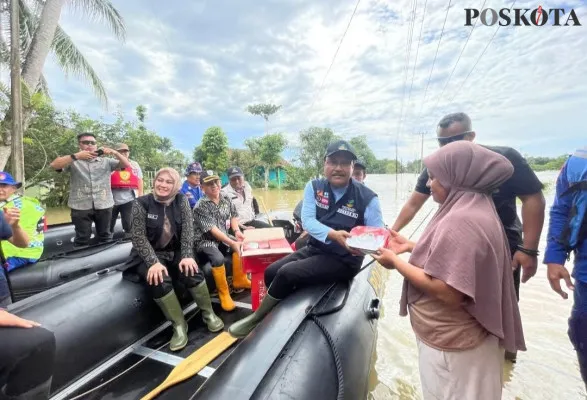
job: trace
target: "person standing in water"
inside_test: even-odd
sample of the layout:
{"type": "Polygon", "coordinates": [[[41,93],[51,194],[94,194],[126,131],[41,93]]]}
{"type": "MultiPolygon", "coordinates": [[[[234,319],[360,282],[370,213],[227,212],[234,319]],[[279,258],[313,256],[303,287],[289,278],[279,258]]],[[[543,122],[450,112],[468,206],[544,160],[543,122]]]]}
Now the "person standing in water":
{"type": "Polygon", "coordinates": [[[568,323],[568,335],[577,353],[581,374],[583,381],[587,386],[587,147],[576,150],[563,166],[556,181],[556,194],[550,213],[549,228],[547,238],[547,246],[543,262],[547,265],[547,276],[552,289],[564,299],[568,299],[568,294],[560,288],[562,279],[568,288],[573,291],[574,303],[568,323]],[[570,253],[574,254],[573,283],[564,263],[570,259],[570,253]]]}
{"type": "Polygon", "coordinates": [[[433,199],[441,205],[416,244],[393,231],[389,249],[381,247],[375,257],[383,267],[396,270],[405,278],[400,303],[400,315],[405,316],[409,313],[411,325],[416,335],[419,353],[419,368],[424,400],[451,399],[499,400],[502,396],[504,350],[515,354],[518,350],[526,350],[521,321],[511,270],[511,256],[508,242],[490,194],[514,173],[514,167],[506,158],[492,151],[467,141],[461,141],[446,145],[423,160],[430,177],[428,183],[433,199]],[[397,254],[412,252],[408,262],[402,260],[397,254]]]}

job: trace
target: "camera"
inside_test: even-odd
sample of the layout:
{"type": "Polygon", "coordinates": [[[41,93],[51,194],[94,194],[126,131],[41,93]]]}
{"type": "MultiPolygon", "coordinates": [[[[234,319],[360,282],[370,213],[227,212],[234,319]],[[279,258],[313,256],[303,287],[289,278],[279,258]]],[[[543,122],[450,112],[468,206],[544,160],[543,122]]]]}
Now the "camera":
{"type": "Polygon", "coordinates": [[[99,148],[96,152],[97,156],[102,156],[104,154],[104,150],[100,148],[100,150],[99,148]]]}

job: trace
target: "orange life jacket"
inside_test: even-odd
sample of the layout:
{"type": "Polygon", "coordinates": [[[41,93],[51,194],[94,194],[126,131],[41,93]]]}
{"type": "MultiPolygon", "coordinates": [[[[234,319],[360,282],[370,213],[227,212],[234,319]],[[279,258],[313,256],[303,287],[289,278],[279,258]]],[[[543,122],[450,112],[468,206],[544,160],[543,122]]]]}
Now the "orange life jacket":
{"type": "Polygon", "coordinates": [[[123,169],[114,171],[111,175],[111,189],[138,189],[139,185],[138,180],[138,176],[133,173],[132,168],[127,169],[123,169]]]}

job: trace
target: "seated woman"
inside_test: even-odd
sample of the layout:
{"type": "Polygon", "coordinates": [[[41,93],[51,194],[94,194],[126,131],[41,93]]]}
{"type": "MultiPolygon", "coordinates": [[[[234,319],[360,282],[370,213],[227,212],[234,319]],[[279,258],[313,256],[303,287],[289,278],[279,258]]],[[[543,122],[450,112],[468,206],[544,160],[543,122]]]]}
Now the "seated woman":
{"type": "Polygon", "coordinates": [[[172,322],[174,331],[169,348],[174,351],[184,348],[187,343],[187,325],[180,305],[173,288],[172,278],[182,282],[194,299],[201,310],[203,320],[211,332],[220,331],[224,326],[223,322],[214,314],[206,282],[193,257],[194,229],[192,214],[187,198],[179,192],[181,184],[179,173],[171,168],[161,168],[155,176],[152,193],[138,198],[133,204],[132,213],[131,235],[133,247],[127,268],[133,268],[147,283],[153,297],[167,319],[172,322]]]}
{"type": "Polygon", "coordinates": [[[441,205],[417,243],[410,242],[393,231],[389,249],[380,249],[376,258],[384,267],[396,269],[405,278],[400,305],[400,315],[407,315],[408,310],[419,348],[419,366],[424,399],[448,398],[501,400],[504,351],[526,350],[511,268],[511,254],[504,230],[496,211],[491,194],[496,188],[513,174],[513,166],[504,156],[467,141],[460,141],[446,145],[423,160],[430,176],[429,185],[434,200],[441,205]],[[404,261],[397,254],[412,252],[409,261],[404,261]]]}
{"type": "MultiPolygon", "coordinates": [[[[38,323],[23,319],[4,310],[0,309],[0,398],[17,399],[48,399],[52,380],[56,345],[54,333],[40,327],[38,323]]],[[[0,213],[0,240],[9,242],[18,247],[27,247],[29,240],[27,234],[19,225],[20,213],[18,209],[12,208],[0,213]]],[[[0,279],[0,289],[8,290],[6,282],[0,279]]],[[[3,273],[3,268],[0,266],[0,277],[3,273]]]]}

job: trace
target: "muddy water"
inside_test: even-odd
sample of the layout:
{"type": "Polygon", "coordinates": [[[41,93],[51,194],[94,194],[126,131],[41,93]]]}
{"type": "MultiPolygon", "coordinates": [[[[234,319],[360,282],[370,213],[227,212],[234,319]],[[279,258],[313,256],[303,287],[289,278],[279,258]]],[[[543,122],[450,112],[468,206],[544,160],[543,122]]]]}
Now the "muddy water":
{"type": "MultiPolygon", "coordinates": [[[[541,264],[537,275],[528,282],[522,285],[520,305],[528,351],[520,353],[516,364],[507,363],[504,378],[504,399],[585,399],[585,389],[581,381],[575,354],[567,336],[567,320],[572,304],[571,300],[563,300],[550,289],[546,276],[546,269],[541,264]]],[[[377,400],[390,399],[421,399],[415,339],[407,318],[398,317],[399,299],[402,281],[396,272],[390,272],[383,303],[384,311],[380,320],[375,362],[371,374],[369,399],[377,400]]],[[[379,194],[385,219],[389,224],[393,222],[401,207],[408,197],[416,181],[416,175],[370,175],[366,183],[379,194]]],[[[269,191],[255,190],[255,196],[264,200],[259,204],[263,213],[263,202],[268,211],[291,210],[302,197],[302,191],[269,191]]],[[[402,233],[417,238],[435,210],[433,201],[428,202],[412,222],[402,233]]],[[[550,183],[545,194],[548,208],[553,200],[552,188],[556,175],[555,171],[538,174],[543,183],[550,183]]],[[[69,222],[69,209],[49,210],[48,216],[50,223],[69,222]]],[[[540,250],[544,252],[547,221],[542,236],[540,250]]]]}

